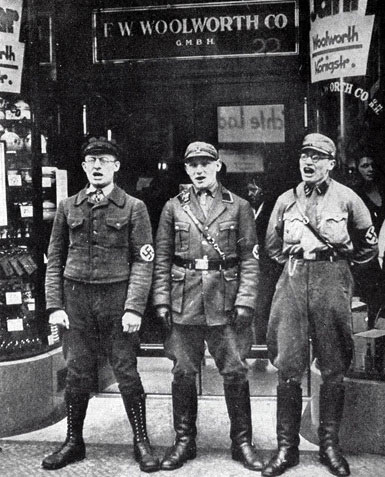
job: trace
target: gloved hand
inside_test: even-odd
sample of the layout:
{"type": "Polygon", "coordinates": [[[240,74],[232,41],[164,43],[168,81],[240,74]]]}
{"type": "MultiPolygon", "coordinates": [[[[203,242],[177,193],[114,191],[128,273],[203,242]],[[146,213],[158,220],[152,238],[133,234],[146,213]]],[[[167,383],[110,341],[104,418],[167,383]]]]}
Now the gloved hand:
{"type": "Polygon", "coordinates": [[[252,323],[254,316],[254,309],[244,306],[236,306],[234,312],[232,324],[236,331],[240,331],[250,326],[252,323]]]}
{"type": "Polygon", "coordinates": [[[169,308],[170,307],[161,305],[156,308],[156,313],[157,317],[161,322],[165,333],[169,333],[171,331],[172,323],[171,313],[169,308]]]}

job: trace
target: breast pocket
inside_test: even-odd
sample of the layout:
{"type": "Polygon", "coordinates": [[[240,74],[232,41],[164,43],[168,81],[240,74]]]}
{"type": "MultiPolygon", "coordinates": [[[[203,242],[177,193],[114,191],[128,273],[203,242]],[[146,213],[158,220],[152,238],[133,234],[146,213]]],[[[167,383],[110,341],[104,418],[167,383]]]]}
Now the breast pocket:
{"type": "Polygon", "coordinates": [[[325,237],[331,242],[335,244],[342,243],[346,243],[349,239],[348,229],[347,225],[348,215],[347,213],[343,213],[339,212],[330,212],[323,217],[320,223],[320,230],[321,234],[325,237]]]}
{"type": "Polygon", "coordinates": [[[128,243],[128,222],[129,220],[127,216],[123,217],[116,216],[106,217],[106,228],[107,234],[105,238],[109,245],[113,245],[117,246],[126,247],[128,243]]]}
{"type": "Polygon", "coordinates": [[[67,222],[69,229],[70,247],[79,244],[84,244],[87,239],[87,235],[85,227],[85,218],[80,216],[68,216],[67,222]]]}
{"type": "Polygon", "coordinates": [[[235,251],[236,247],[238,231],[238,223],[235,221],[227,221],[219,223],[220,244],[224,247],[229,251],[235,251]]]}
{"type": "Polygon", "coordinates": [[[295,244],[300,242],[302,237],[304,224],[303,223],[303,219],[300,214],[292,213],[286,213],[283,215],[284,227],[284,236],[283,238],[284,242],[289,243],[295,244]]]}
{"type": "Polygon", "coordinates": [[[177,252],[181,252],[189,250],[190,238],[190,223],[182,222],[175,222],[175,251],[177,252]]]}

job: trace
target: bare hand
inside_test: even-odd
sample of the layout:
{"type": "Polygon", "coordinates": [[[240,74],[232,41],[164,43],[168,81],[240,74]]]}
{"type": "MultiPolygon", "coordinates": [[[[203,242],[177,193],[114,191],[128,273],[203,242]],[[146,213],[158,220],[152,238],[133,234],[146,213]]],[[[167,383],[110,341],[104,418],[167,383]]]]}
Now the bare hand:
{"type": "Polygon", "coordinates": [[[123,316],[122,319],[123,332],[133,333],[139,331],[141,327],[142,322],[142,318],[138,315],[129,311],[126,311],[123,316]]]}
{"type": "Polygon", "coordinates": [[[55,325],[64,327],[69,330],[69,321],[67,313],[64,310],[60,309],[54,311],[50,313],[49,318],[49,324],[51,325],[55,325]]]}

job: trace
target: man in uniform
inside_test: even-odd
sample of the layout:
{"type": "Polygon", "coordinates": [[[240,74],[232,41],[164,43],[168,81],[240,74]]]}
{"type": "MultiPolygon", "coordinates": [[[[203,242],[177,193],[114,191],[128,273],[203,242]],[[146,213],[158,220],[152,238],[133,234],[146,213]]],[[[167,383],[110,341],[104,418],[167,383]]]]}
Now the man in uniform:
{"type": "Polygon", "coordinates": [[[103,350],[107,355],[114,371],[134,435],[134,452],[142,470],[148,472],[158,470],[159,462],[153,456],[147,435],[145,421],[145,397],[137,366],[136,355],[139,344],[138,335],[152,280],[154,254],[151,227],[146,207],[142,202],[128,195],[114,183],[114,176],[120,167],[118,146],[102,137],[90,139],[82,148],[83,168],[90,184],[75,195],[60,203],[53,226],[49,248],[46,278],[46,297],[50,324],[66,328],[64,339],[68,347],[67,362],[68,371],[65,394],[68,427],[66,440],[59,450],[44,459],[42,465],[46,469],[58,469],[72,462],[85,459],[85,448],[82,433],[90,393],[96,389],[98,351],[103,350]]]}
{"type": "Polygon", "coordinates": [[[161,465],[161,470],[173,470],[182,466],[186,460],[196,458],[196,433],[197,401],[196,376],[204,356],[205,340],[224,381],[224,392],[231,424],[232,457],[251,470],[261,470],[262,466],[252,443],[252,434],[249,389],[245,359],[250,348],[252,335],[251,326],[255,311],[258,274],[258,249],[252,210],[248,202],[231,193],[218,182],[217,175],[221,168],[217,150],[210,143],[194,142],[187,147],[184,157],[185,169],[193,184],[167,203],[162,212],[157,234],[153,296],[158,315],[169,332],[165,342],[166,355],[174,361],[172,391],[174,426],[176,434],[175,444],[167,451],[161,465]]]}
{"type": "Polygon", "coordinates": [[[350,365],[353,347],[351,323],[351,305],[353,282],[350,267],[350,261],[357,267],[366,267],[377,256],[377,239],[368,210],[361,199],[350,189],[330,178],[329,174],[335,166],[336,147],[331,139],[321,134],[313,133],[304,137],[299,163],[302,181],[297,187],[284,193],[278,198],[270,219],[266,239],[266,247],[271,257],[284,267],[273,298],[268,329],[267,343],[271,361],[278,369],[277,408],[277,428],[278,450],[261,474],[270,477],[282,474],[287,468],[297,465],[299,461],[299,435],[302,401],[301,381],[307,366],[309,335],[312,339],[313,352],[323,380],[320,390],[319,459],[336,476],[346,476],[350,474],[349,466],[338,447],[338,434],[344,406],[344,389],[343,378],[350,365]]]}

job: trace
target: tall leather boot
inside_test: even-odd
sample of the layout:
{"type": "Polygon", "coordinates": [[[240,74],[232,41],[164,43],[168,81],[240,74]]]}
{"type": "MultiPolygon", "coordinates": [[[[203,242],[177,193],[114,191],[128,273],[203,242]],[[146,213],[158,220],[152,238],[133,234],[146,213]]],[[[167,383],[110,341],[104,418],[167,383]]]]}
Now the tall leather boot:
{"type": "Polygon", "coordinates": [[[173,411],[174,427],[176,434],[175,444],[167,450],[160,466],[161,470],[174,470],[180,468],[188,460],[196,458],[196,444],[195,440],[197,433],[196,423],[197,413],[197,392],[195,382],[189,379],[184,379],[172,383],[172,391],[173,411]]]}
{"type": "Polygon", "coordinates": [[[42,461],[42,466],[44,469],[53,470],[61,468],[71,463],[85,459],[86,452],[83,437],[83,426],[89,399],[89,393],[72,393],[66,390],[65,398],[67,413],[67,436],[65,441],[61,447],[42,461]]]}
{"type": "Polygon", "coordinates": [[[320,424],[318,432],[320,444],[319,457],[320,462],[325,465],[332,474],[339,476],[346,476],[350,475],[350,471],[349,464],[343,456],[340,449],[338,435],[342,418],[344,403],[344,385],[337,383],[323,383],[320,388],[320,424]]]}
{"type": "Polygon", "coordinates": [[[262,472],[262,476],[269,477],[278,476],[285,472],[288,468],[295,466],[299,463],[299,433],[301,420],[302,404],[302,391],[300,385],[296,383],[291,382],[287,383],[279,384],[277,388],[277,430],[278,452],[272,457],[267,465],[262,472]]]}
{"type": "Polygon", "coordinates": [[[232,442],[231,449],[232,459],[240,462],[248,469],[256,471],[262,470],[263,465],[257,454],[256,450],[252,442],[252,427],[249,385],[247,381],[224,382],[225,399],[230,420],[230,435],[232,442]]]}
{"type": "Polygon", "coordinates": [[[134,437],[133,441],[134,445],[134,455],[136,460],[139,464],[141,471],[150,473],[159,470],[159,461],[153,454],[153,450],[147,435],[146,424],[145,397],[143,394],[139,398],[133,399],[130,395],[122,394],[123,402],[133,431],[134,437]]]}

